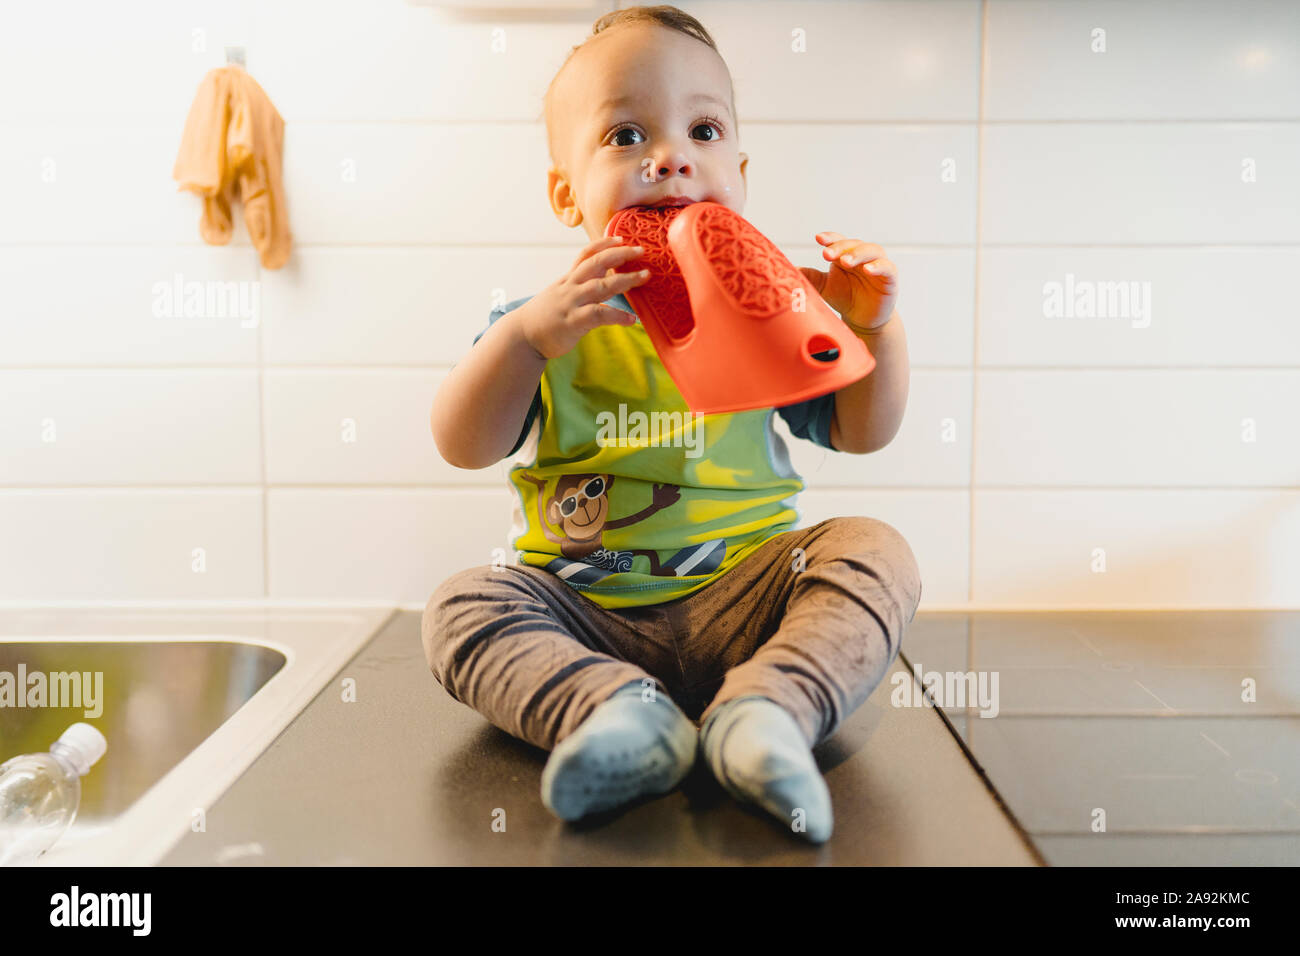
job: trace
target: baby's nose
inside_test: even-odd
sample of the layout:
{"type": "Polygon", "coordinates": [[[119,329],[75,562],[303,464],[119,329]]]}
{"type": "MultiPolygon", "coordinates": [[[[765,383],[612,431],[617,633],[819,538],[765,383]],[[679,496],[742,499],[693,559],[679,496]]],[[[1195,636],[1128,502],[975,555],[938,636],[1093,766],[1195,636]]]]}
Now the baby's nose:
{"type": "Polygon", "coordinates": [[[678,175],[688,176],[693,175],[693,167],[691,163],[684,160],[676,162],[665,162],[660,164],[657,169],[656,180],[661,179],[671,174],[675,169],[678,175]]]}

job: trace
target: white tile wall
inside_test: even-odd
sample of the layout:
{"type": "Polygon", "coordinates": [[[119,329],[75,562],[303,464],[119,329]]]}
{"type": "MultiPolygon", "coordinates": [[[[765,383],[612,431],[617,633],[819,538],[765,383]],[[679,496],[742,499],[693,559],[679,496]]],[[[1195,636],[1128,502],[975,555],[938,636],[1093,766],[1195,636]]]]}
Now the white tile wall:
{"type": "Polygon", "coordinates": [[[430,583],[430,576],[446,575],[464,567],[504,562],[510,554],[509,528],[513,494],[506,489],[504,473],[498,473],[497,488],[445,488],[424,490],[377,487],[370,489],[271,489],[268,504],[268,534],[271,543],[269,585],[272,596],[330,600],[342,597],[391,600],[423,607],[438,582],[430,583]]]}
{"type": "Polygon", "coordinates": [[[258,488],[111,489],[70,487],[20,490],[0,489],[0,527],[5,528],[5,543],[0,549],[0,601],[218,600],[254,597],[264,593],[262,493],[258,488]]]}
{"type": "Polygon", "coordinates": [[[240,369],[176,369],[14,370],[0,372],[0,391],[9,399],[0,411],[0,442],[7,451],[4,484],[36,486],[115,484],[148,485],[255,484],[261,480],[257,371],[240,369]]]}
{"type": "MultiPolygon", "coordinates": [[[[24,37],[1,60],[0,162],[0,600],[281,598],[386,599],[421,607],[439,580],[506,547],[512,497],[500,465],[470,473],[442,463],[428,432],[429,403],[443,374],[463,356],[493,305],[536,292],[569,264],[584,240],[549,214],[541,94],[566,53],[613,2],[477,12],[392,0],[184,0],[0,5],[0,35],[24,37]],[[284,270],[260,270],[239,212],[231,245],[209,248],[198,238],[198,199],[177,191],[170,172],[194,88],[235,44],[288,122],[284,166],[295,253],[284,270]],[[196,281],[254,292],[256,317],[203,315],[159,304],[169,290],[196,281]]],[[[680,4],[712,30],[733,73],[751,186],[746,214],[801,266],[823,262],[812,234],[826,228],[881,243],[897,263],[912,370],[907,416],[892,445],[871,456],[847,456],[787,437],[809,489],[799,500],[805,525],[836,514],[874,514],[903,531],[923,568],[923,607],[1300,607],[1300,425],[1300,311],[1293,289],[1300,256],[1300,11],[1294,3],[1108,2],[1101,0],[709,0],[680,4]]]]}
{"type": "Polygon", "coordinates": [[[1194,123],[1144,122],[1011,123],[987,125],[984,132],[983,241],[993,244],[1237,244],[1296,243],[1300,238],[1300,180],[1292,174],[1300,164],[1300,122],[1194,123]]]}
{"type": "Polygon", "coordinates": [[[1294,542],[1300,537],[1300,497],[1295,490],[1067,490],[977,490],[974,496],[974,554],[971,589],[987,602],[1032,607],[1189,608],[1294,606],[1294,582],[1300,569],[1294,542]]]}
{"type": "Polygon", "coordinates": [[[1300,86],[1300,7],[1288,0],[1226,4],[1213,0],[1133,3],[1129,0],[1090,0],[1081,3],[1050,0],[1010,0],[988,4],[985,120],[1149,120],[1296,119],[1300,105],[1295,94],[1300,86]]]}
{"type": "Polygon", "coordinates": [[[486,324],[491,308],[534,293],[554,280],[577,255],[568,245],[477,248],[445,246],[336,248],[301,245],[283,269],[262,273],[265,354],[268,364],[279,366],[361,365],[452,366],[486,324]]]}
{"type": "Polygon", "coordinates": [[[198,278],[220,282],[252,283],[258,279],[258,267],[244,235],[224,248],[190,244],[140,245],[6,244],[0,247],[0,288],[5,289],[4,322],[0,326],[0,354],[6,367],[256,366],[258,359],[257,327],[214,314],[184,314],[184,285],[198,278]],[[182,291],[180,309],[171,308],[178,275],[182,291]]]}

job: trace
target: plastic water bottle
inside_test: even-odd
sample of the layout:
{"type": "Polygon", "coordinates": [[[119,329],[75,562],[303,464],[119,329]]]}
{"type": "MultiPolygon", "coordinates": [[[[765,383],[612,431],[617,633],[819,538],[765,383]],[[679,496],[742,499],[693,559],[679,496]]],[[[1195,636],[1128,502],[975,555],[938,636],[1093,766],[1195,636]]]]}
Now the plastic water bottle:
{"type": "Polygon", "coordinates": [[[107,750],[107,741],[99,730],[87,723],[79,722],[71,725],[47,752],[16,756],[0,765],[0,865],[19,865],[32,863],[61,837],[71,825],[79,808],[82,778],[107,750]]]}

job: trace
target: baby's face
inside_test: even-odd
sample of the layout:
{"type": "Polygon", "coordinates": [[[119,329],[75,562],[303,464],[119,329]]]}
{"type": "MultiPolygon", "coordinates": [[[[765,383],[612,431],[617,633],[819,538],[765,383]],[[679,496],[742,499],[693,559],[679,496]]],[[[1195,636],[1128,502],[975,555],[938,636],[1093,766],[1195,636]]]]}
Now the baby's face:
{"type": "Polygon", "coordinates": [[[742,214],[746,193],[746,154],[739,152],[730,99],[729,75],[721,58],[704,43],[669,29],[647,24],[629,24],[597,36],[564,68],[553,90],[552,132],[558,160],[549,173],[550,200],[558,217],[569,226],[582,225],[591,239],[601,238],[609,220],[618,210],[635,205],[651,205],[676,197],[720,203],[742,214]]]}

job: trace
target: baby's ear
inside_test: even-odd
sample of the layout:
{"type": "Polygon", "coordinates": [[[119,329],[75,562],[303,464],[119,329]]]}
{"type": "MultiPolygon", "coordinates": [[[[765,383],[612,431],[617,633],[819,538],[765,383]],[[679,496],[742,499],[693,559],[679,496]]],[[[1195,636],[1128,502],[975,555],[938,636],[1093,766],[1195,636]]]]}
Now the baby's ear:
{"type": "Polygon", "coordinates": [[[553,166],[548,171],[547,189],[549,202],[557,218],[568,227],[576,227],[582,223],[582,211],[577,207],[572,190],[566,177],[560,170],[553,166]]]}

